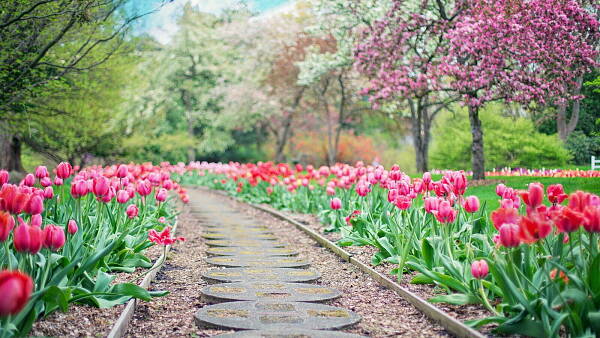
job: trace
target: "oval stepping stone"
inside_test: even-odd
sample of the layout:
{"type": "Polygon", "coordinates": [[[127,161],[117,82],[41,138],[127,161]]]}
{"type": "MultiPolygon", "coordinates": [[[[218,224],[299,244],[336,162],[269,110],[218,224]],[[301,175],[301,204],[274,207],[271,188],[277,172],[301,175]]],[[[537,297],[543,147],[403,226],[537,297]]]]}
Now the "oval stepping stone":
{"type": "Polygon", "coordinates": [[[271,234],[264,234],[244,233],[240,232],[238,233],[230,232],[228,233],[222,232],[218,233],[204,233],[200,236],[207,239],[227,239],[234,240],[238,239],[255,240],[266,240],[268,241],[277,239],[277,237],[271,234]]]}
{"type": "Polygon", "coordinates": [[[230,239],[216,239],[214,240],[207,240],[206,243],[208,246],[227,247],[241,247],[239,246],[248,247],[256,247],[267,248],[284,247],[285,244],[277,241],[267,240],[262,240],[236,239],[238,240],[230,239]]]}
{"type": "Polygon", "coordinates": [[[298,253],[288,248],[274,248],[240,247],[212,247],[207,250],[207,253],[212,255],[229,256],[235,255],[236,256],[294,256],[298,255],[298,253]]]}
{"type": "Polygon", "coordinates": [[[297,338],[367,338],[364,336],[336,331],[309,330],[307,329],[282,329],[278,330],[246,330],[233,333],[217,335],[212,337],[219,338],[288,338],[292,337],[297,338]]]}
{"type": "Polygon", "coordinates": [[[200,292],[209,299],[219,301],[270,301],[274,300],[290,302],[318,302],[333,299],[342,295],[338,290],[327,287],[317,285],[298,283],[272,282],[255,281],[254,282],[226,283],[206,286],[200,292]]]}
{"type": "Polygon", "coordinates": [[[268,228],[264,227],[237,226],[217,225],[219,226],[204,226],[206,229],[205,233],[216,233],[239,232],[260,233],[269,234],[273,234],[268,228]]]}
{"type": "Polygon", "coordinates": [[[225,268],[223,269],[214,269],[207,271],[202,274],[202,277],[209,280],[223,282],[235,282],[258,281],[298,282],[304,282],[316,280],[320,278],[320,273],[314,270],[306,269],[282,268],[225,268]]]}
{"type": "Polygon", "coordinates": [[[211,235],[221,235],[225,237],[233,235],[238,236],[242,236],[242,237],[246,236],[269,235],[274,235],[271,231],[266,230],[262,230],[255,228],[250,229],[230,228],[223,227],[216,229],[208,229],[202,234],[211,235]]]}
{"type": "Polygon", "coordinates": [[[208,263],[219,266],[242,267],[285,268],[294,268],[305,267],[311,264],[307,260],[296,257],[269,257],[267,256],[263,257],[257,256],[253,257],[249,256],[217,256],[211,257],[205,259],[208,263]]]}
{"type": "Polygon", "coordinates": [[[298,329],[334,329],[352,325],[360,320],[360,316],[353,312],[342,308],[313,303],[297,302],[267,302],[244,301],[240,302],[229,302],[207,306],[199,310],[195,315],[195,321],[198,326],[215,326],[223,328],[244,329],[283,329],[287,330],[298,329]]]}

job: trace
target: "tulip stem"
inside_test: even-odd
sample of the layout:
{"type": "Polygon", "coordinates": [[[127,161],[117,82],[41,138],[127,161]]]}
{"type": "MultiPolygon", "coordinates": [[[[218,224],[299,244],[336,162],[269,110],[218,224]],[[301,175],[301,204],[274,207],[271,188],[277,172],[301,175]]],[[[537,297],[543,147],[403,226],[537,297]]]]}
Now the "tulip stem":
{"type": "Polygon", "coordinates": [[[485,292],[482,281],[478,281],[479,283],[479,292],[484,306],[491,312],[496,316],[500,316],[500,314],[491,304],[485,292]]]}
{"type": "Polygon", "coordinates": [[[159,269],[165,261],[166,260],[167,252],[167,245],[164,245],[163,248],[163,252],[158,262],[154,264],[154,266],[141,275],[136,279],[136,283],[141,279],[142,279],[147,275],[154,271],[155,270],[159,269]]]}

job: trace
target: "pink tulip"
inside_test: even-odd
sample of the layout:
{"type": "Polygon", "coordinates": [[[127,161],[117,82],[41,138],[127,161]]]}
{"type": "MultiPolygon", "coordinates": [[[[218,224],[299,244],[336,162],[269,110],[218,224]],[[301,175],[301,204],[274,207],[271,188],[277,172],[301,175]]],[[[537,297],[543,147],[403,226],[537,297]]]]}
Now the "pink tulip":
{"type": "Polygon", "coordinates": [[[503,198],[507,187],[503,184],[498,184],[496,187],[496,193],[498,196],[503,198]]]}
{"type": "Polygon", "coordinates": [[[64,182],[62,181],[64,180],[58,177],[55,177],[53,184],[57,186],[62,186],[64,182]]]}
{"type": "Polygon", "coordinates": [[[519,246],[520,242],[519,233],[519,226],[515,224],[509,223],[504,223],[499,230],[499,240],[501,245],[505,247],[515,247],[519,246]]]}
{"type": "Polygon", "coordinates": [[[412,199],[410,197],[404,196],[398,196],[395,201],[394,203],[399,209],[404,210],[409,209],[412,203],[412,199]]]}
{"type": "Polygon", "coordinates": [[[31,215],[41,214],[44,210],[43,205],[43,198],[38,195],[34,195],[32,196],[31,196],[25,208],[25,212],[29,213],[31,215]]]}
{"type": "Polygon", "coordinates": [[[124,190],[119,190],[117,193],[117,202],[121,204],[123,204],[127,202],[130,198],[130,195],[128,191],[124,190]]]}
{"type": "Polygon", "coordinates": [[[76,180],[78,181],[73,181],[71,185],[71,193],[74,198],[77,198],[85,196],[89,191],[87,182],[84,180],[76,180]]]}
{"type": "Polygon", "coordinates": [[[449,201],[445,200],[444,200],[439,203],[438,210],[437,210],[433,212],[437,220],[441,223],[450,223],[454,222],[456,218],[457,212],[456,210],[452,208],[449,201]]]}
{"type": "Polygon", "coordinates": [[[92,190],[95,195],[99,198],[101,198],[105,196],[109,193],[109,182],[107,178],[103,176],[100,176],[93,180],[93,185],[92,190]]]}
{"type": "Polygon", "coordinates": [[[478,261],[474,261],[471,266],[471,272],[474,278],[478,279],[482,279],[486,277],[489,273],[489,269],[488,265],[486,261],[482,259],[478,261]]]}
{"type": "Polygon", "coordinates": [[[18,314],[26,305],[29,300],[34,287],[33,279],[26,274],[19,271],[14,271],[4,270],[0,272],[0,294],[4,295],[0,299],[0,317],[5,317],[18,314]]]}
{"type": "Polygon", "coordinates": [[[466,198],[463,206],[466,212],[470,213],[474,213],[478,211],[480,206],[480,204],[479,200],[477,196],[468,196],[466,198]]]}
{"type": "Polygon", "coordinates": [[[543,186],[539,183],[530,183],[527,191],[521,191],[520,194],[523,201],[528,207],[534,209],[541,205],[543,201],[544,191],[543,186]]]}
{"type": "Polygon", "coordinates": [[[586,230],[591,233],[600,233],[600,207],[595,207],[589,206],[584,209],[584,221],[583,225],[586,230]]]}
{"type": "Polygon", "coordinates": [[[65,242],[65,233],[63,228],[55,225],[48,225],[43,229],[44,247],[51,249],[53,251],[57,251],[64,246],[65,242]]]}
{"type": "Polygon", "coordinates": [[[74,235],[78,230],[78,226],[75,220],[69,220],[68,223],[67,230],[69,234],[74,235]]]}
{"type": "Polygon", "coordinates": [[[23,185],[31,187],[34,186],[35,182],[35,176],[32,174],[30,173],[26,175],[23,181],[23,185]]]}
{"type": "Polygon", "coordinates": [[[339,210],[342,206],[342,203],[340,199],[336,197],[330,200],[330,205],[331,209],[335,210],[339,210]]]}
{"type": "Polygon", "coordinates": [[[44,166],[38,166],[35,170],[35,176],[36,178],[41,179],[49,176],[49,174],[47,168],[44,166]]]}
{"type": "Polygon", "coordinates": [[[336,193],[336,191],[334,187],[328,186],[327,186],[326,190],[326,194],[329,196],[334,196],[336,193]]]}
{"type": "Polygon", "coordinates": [[[127,177],[128,171],[128,169],[126,165],[122,164],[120,165],[119,165],[116,172],[116,176],[119,178],[123,178],[127,177]]]}
{"type": "Polygon", "coordinates": [[[43,193],[44,199],[51,199],[55,196],[54,195],[53,187],[49,186],[44,189],[44,195],[43,193]]]}
{"type": "Polygon", "coordinates": [[[31,226],[37,227],[41,227],[42,223],[42,217],[40,214],[36,214],[36,215],[31,216],[31,218],[30,222],[31,226]]]}
{"type": "Polygon", "coordinates": [[[57,166],[56,171],[57,177],[58,177],[64,180],[71,176],[73,172],[73,168],[72,167],[69,163],[65,162],[62,162],[57,166]]]}
{"type": "Polygon", "coordinates": [[[38,227],[33,227],[28,225],[19,217],[19,226],[16,227],[13,233],[13,244],[16,251],[21,252],[27,252],[32,254],[36,254],[41,249],[43,241],[43,235],[42,230],[38,227]]]}
{"type": "Polygon", "coordinates": [[[9,213],[4,211],[0,211],[0,242],[3,242],[7,240],[15,224],[14,218],[9,213]]]}
{"type": "Polygon", "coordinates": [[[163,202],[167,199],[167,195],[168,193],[166,189],[162,188],[160,189],[159,189],[155,196],[155,199],[159,202],[163,202]]]}
{"type": "Polygon", "coordinates": [[[429,197],[424,199],[424,208],[427,213],[432,213],[438,209],[439,205],[441,200],[437,197],[429,197]]]}
{"type": "Polygon", "coordinates": [[[8,171],[4,170],[0,170],[0,187],[9,182],[9,175],[8,171]]]}
{"type": "Polygon", "coordinates": [[[138,216],[139,211],[137,206],[134,204],[132,204],[127,207],[126,212],[127,216],[131,219],[132,219],[138,216]]]}
{"type": "Polygon", "coordinates": [[[144,181],[139,182],[137,186],[137,191],[141,196],[145,196],[149,195],[152,191],[152,187],[151,183],[147,180],[142,180],[144,181]]]}

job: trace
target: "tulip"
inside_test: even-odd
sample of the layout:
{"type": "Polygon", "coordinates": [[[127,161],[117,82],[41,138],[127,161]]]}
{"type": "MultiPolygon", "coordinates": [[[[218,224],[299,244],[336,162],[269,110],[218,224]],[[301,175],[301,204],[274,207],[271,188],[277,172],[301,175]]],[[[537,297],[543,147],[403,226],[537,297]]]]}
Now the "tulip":
{"type": "Polygon", "coordinates": [[[591,233],[600,233],[600,207],[587,207],[584,211],[584,221],[583,225],[586,230],[591,233]]]}
{"type": "Polygon", "coordinates": [[[562,232],[568,232],[566,233],[577,231],[584,222],[584,217],[583,213],[575,211],[570,208],[563,208],[560,212],[555,215],[554,221],[557,228],[562,232]]]}
{"type": "Polygon", "coordinates": [[[331,209],[335,210],[339,210],[342,206],[342,203],[340,199],[336,197],[330,200],[330,205],[331,209]]]}
{"type": "Polygon", "coordinates": [[[35,170],[35,176],[36,178],[41,179],[49,176],[49,174],[47,168],[44,166],[37,166],[35,170]]]}
{"type": "Polygon", "coordinates": [[[422,177],[422,180],[425,188],[427,188],[430,184],[432,181],[431,173],[429,172],[425,172],[422,177]]]}
{"type": "Polygon", "coordinates": [[[41,227],[42,223],[42,218],[41,214],[34,214],[36,215],[32,215],[31,218],[30,222],[31,226],[37,227],[41,227]]]}
{"type": "Polygon", "coordinates": [[[152,187],[151,183],[147,180],[142,180],[144,181],[139,182],[137,186],[137,191],[141,196],[145,196],[149,195],[152,191],[152,187]]]}
{"type": "Polygon", "coordinates": [[[519,226],[515,224],[508,223],[504,223],[499,230],[499,240],[501,244],[505,247],[515,247],[519,246],[520,242],[519,233],[519,226]]]}
{"type": "Polygon", "coordinates": [[[100,176],[93,180],[93,185],[92,190],[95,195],[99,198],[101,198],[105,196],[109,193],[109,182],[107,178],[103,176],[100,176]]]}
{"type": "Polygon", "coordinates": [[[41,249],[43,236],[42,230],[38,227],[33,227],[28,225],[19,217],[19,224],[14,231],[13,236],[13,244],[16,251],[21,252],[27,252],[33,254],[37,253],[41,249]]]}
{"type": "Polygon", "coordinates": [[[463,206],[466,212],[470,213],[474,213],[477,212],[480,206],[480,202],[477,196],[467,196],[463,205],[463,206]]]}
{"type": "Polygon", "coordinates": [[[564,190],[562,184],[554,184],[547,187],[548,200],[553,204],[559,204],[563,202],[563,201],[569,196],[564,193],[564,190]]]}
{"type": "Polygon", "coordinates": [[[68,222],[67,230],[69,234],[74,235],[78,230],[78,226],[76,222],[77,221],[70,219],[68,222]]]}
{"type": "Polygon", "coordinates": [[[450,223],[454,222],[456,218],[457,212],[456,210],[452,208],[449,201],[445,200],[441,201],[437,210],[433,212],[437,220],[441,223],[450,223]]]}
{"type": "Polygon", "coordinates": [[[3,297],[0,297],[0,316],[4,317],[18,314],[25,306],[29,300],[34,286],[33,280],[26,274],[19,271],[13,271],[5,270],[0,272],[0,293],[3,297]]]}
{"type": "Polygon", "coordinates": [[[587,193],[582,191],[576,191],[569,196],[569,201],[568,206],[572,209],[579,212],[583,212],[587,206],[591,205],[592,198],[592,194],[587,193]]]}
{"type": "Polygon", "coordinates": [[[128,169],[126,165],[122,164],[120,165],[119,165],[116,172],[116,176],[119,178],[123,178],[127,177],[128,171],[128,169]]]}
{"type": "Polygon", "coordinates": [[[412,203],[412,199],[410,197],[406,196],[398,196],[394,202],[394,203],[399,209],[404,210],[409,209],[412,203]]]}
{"type": "Polygon", "coordinates": [[[127,207],[126,212],[127,216],[131,219],[136,218],[139,212],[138,207],[134,204],[132,204],[127,207]]]}
{"type": "Polygon", "coordinates": [[[502,225],[506,223],[518,224],[520,217],[517,209],[513,208],[506,208],[502,207],[490,213],[490,217],[495,228],[499,230],[502,225]]]}
{"type": "Polygon", "coordinates": [[[534,209],[541,205],[543,201],[544,191],[543,187],[541,183],[530,183],[527,191],[521,191],[520,194],[523,201],[529,208],[534,209]]]}
{"type": "Polygon", "coordinates": [[[0,210],[4,210],[10,212],[11,214],[18,215],[23,211],[29,200],[29,195],[20,191],[18,187],[10,184],[2,185],[2,189],[0,191],[0,210]]]}
{"type": "Polygon", "coordinates": [[[44,247],[48,248],[54,251],[57,251],[64,246],[65,240],[65,234],[63,228],[55,225],[48,225],[44,228],[43,233],[44,243],[44,247]]]}
{"type": "Polygon", "coordinates": [[[537,242],[537,241],[546,237],[551,233],[552,227],[551,223],[540,215],[532,214],[533,215],[521,217],[518,223],[519,225],[519,236],[521,240],[526,243],[531,244],[537,242]]]}
{"type": "Polygon", "coordinates": [[[64,182],[63,183],[63,179],[62,179],[57,176],[58,177],[55,177],[54,181],[54,185],[58,186],[62,186],[64,182]]]}
{"type": "Polygon", "coordinates": [[[40,214],[44,211],[43,204],[43,198],[37,195],[32,195],[34,196],[31,196],[25,208],[25,210],[28,214],[33,215],[40,214]]]}
{"type": "Polygon", "coordinates": [[[506,190],[507,187],[503,184],[498,184],[496,187],[496,194],[500,197],[504,198],[504,194],[506,190]]]}
{"type": "Polygon", "coordinates": [[[29,173],[30,174],[27,174],[23,180],[23,184],[30,187],[34,186],[35,182],[35,177],[33,174],[29,173]]]}
{"type": "Polygon", "coordinates": [[[71,176],[73,172],[73,168],[72,167],[69,163],[65,162],[62,162],[57,166],[56,171],[57,177],[58,177],[64,180],[71,176]]]}
{"type": "Polygon", "coordinates": [[[48,177],[42,177],[44,178],[40,179],[40,185],[43,187],[48,187],[52,185],[52,180],[48,177]]]}
{"type": "Polygon", "coordinates": [[[436,197],[429,197],[424,199],[424,208],[427,213],[432,213],[438,209],[440,203],[440,199],[436,197]]]}
{"type": "Polygon", "coordinates": [[[171,236],[170,231],[170,227],[165,227],[159,234],[156,230],[152,229],[148,232],[148,238],[151,242],[162,245],[170,245],[177,241],[177,240],[184,241],[186,240],[182,237],[178,237],[176,238],[171,236]]]}
{"type": "Polygon", "coordinates": [[[270,186],[269,185],[266,189],[267,194],[269,195],[273,193],[273,188],[270,186]]]}
{"type": "Polygon", "coordinates": [[[163,216],[162,216],[158,218],[158,222],[162,224],[165,224],[166,222],[166,218],[163,216]]]}
{"type": "Polygon", "coordinates": [[[123,204],[127,202],[130,198],[130,195],[128,191],[124,190],[119,190],[117,193],[116,198],[117,196],[117,202],[121,204],[123,204]]]}
{"type": "Polygon", "coordinates": [[[55,196],[54,195],[53,187],[49,186],[44,189],[44,195],[43,193],[44,199],[51,199],[55,196]]]}
{"type": "Polygon", "coordinates": [[[370,190],[368,186],[367,185],[363,183],[359,183],[356,187],[356,191],[359,196],[364,197],[368,194],[370,190]]]}
{"type": "Polygon", "coordinates": [[[155,198],[158,202],[163,202],[167,199],[167,195],[168,193],[166,189],[162,188],[156,193],[155,198]]]}
{"type": "Polygon", "coordinates": [[[471,266],[471,272],[474,278],[479,279],[483,279],[487,276],[489,272],[489,268],[487,263],[486,261],[482,259],[483,260],[474,261],[471,266]]]}
{"type": "Polygon", "coordinates": [[[8,171],[4,170],[0,170],[0,187],[9,182],[9,175],[8,171]]]}
{"type": "Polygon", "coordinates": [[[71,189],[71,193],[74,198],[77,198],[85,196],[89,191],[87,182],[84,180],[79,180],[72,182],[71,189]]]}
{"type": "Polygon", "coordinates": [[[15,224],[15,223],[14,219],[10,213],[4,211],[0,211],[0,242],[3,242],[7,240],[15,224]]]}
{"type": "Polygon", "coordinates": [[[162,187],[168,190],[172,190],[174,186],[173,181],[169,179],[167,179],[162,183],[162,187]]]}

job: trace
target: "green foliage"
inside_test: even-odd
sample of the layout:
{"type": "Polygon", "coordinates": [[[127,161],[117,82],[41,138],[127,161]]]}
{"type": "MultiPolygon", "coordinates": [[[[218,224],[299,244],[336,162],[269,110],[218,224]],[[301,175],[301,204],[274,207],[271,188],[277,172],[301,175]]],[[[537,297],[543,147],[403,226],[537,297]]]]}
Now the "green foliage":
{"type": "MultiPolygon", "coordinates": [[[[486,159],[486,169],[507,167],[525,167],[529,168],[558,167],[565,165],[570,158],[568,151],[564,149],[555,135],[545,135],[536,131],[534,125],[530,120],[523,118],[502,117],[500,113],[503,106],[492,104],[481,110],[481,116],[485,140],[484,148],[486,159]]],[[[453,169],[468,169],[471,165],[471,137],[467,115],[465,109],[460,109],[456,114],[445,114],[438,122],[432,134],[434,138],[431,155],[432,166],[436,168],[453,169]]]]}
{"type": "Polygon", "coordinates": [[[600,156],[600,136],[588,136],[580,131],[574,131],[569,137],[565,145],[573,157],[574,164],[589,165],[591,156],[600,156]]]}

